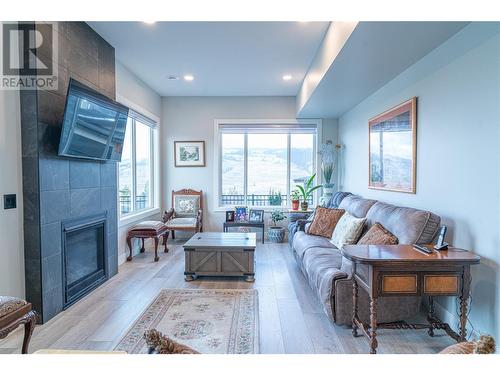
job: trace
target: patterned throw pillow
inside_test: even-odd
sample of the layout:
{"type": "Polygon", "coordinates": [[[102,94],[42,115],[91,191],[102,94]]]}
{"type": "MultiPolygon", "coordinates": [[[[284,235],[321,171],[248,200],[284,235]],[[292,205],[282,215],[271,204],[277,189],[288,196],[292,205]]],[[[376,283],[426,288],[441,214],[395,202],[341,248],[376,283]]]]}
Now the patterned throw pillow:
{"type": "Polygon", "coordinates": [[[355,244],[362,232],[366,219],[367,218],[357,218],[347,212],[345,212],[338,222],[333,232],[330,242],[334,245],[340,250],[344,244],[355,244]]]}
{"type": "Polygon", "coordinates": [[[331,238],[333,231],[339,220],[346,211],[342,209],[331,209],[323,207],[317,206],[312,224],[308,228],[307,233],[313,235],[331,238]]]}
{"type": "Polygon", "coordinates": [[[178,195],[174,197],[174,206],[175,212],[177,217],[195,217],[199,208],[199,197],[190,195],[178,195]]]}
{"type": "Polygon", "coordinates": [[[359,245],[394,245],[398,244],[398,238],[385,228],[381,224],[377,222],[377,223],[373,224],[370,228],[362,237],[357,243],[359,245]]]}

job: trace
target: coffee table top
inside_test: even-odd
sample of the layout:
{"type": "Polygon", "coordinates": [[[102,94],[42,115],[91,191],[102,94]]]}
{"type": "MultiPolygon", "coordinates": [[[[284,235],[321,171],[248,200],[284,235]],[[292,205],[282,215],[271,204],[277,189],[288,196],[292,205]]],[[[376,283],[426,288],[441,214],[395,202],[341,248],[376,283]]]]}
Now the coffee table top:
{"type": "Polygon", "coordinates": [[[190,238],[183,246],[185,248],[222,248],[245,249],[256,248],[256,233],[231,233],[209,232],[203,232],[201,233],[197,233],[190,238]]]}

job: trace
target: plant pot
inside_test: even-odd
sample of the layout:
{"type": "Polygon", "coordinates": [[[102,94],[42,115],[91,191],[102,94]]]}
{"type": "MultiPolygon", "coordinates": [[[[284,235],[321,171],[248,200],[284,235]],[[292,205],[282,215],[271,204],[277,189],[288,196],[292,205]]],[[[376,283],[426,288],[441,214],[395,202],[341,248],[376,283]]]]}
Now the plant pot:
{"type": "Polygon", "coordinates": [[[301,210],[303,211],[307,211],[308,207],[308,203],[307,201],[303,201],[302,203],[301,201],[300,207],[301,205],[301,210]]]}
{"type": "Polygon", "coordinates": [[[327,183],[329,184],[324,184],[322,190],[323,188],[323,196],[331,196],[334,194],[335,186],[333,183],[327,183]]]}
{"type": "Polygon", "coordinates": [[[268,238],[269,242],[278,243],[279,243],[283,242],[285,235],[285,227],[272,226],[268,228],[268,238]]]}
{"type": "Polygon", "coordinates": [[[298,210],[299,208],[300,201],[298,200],[293,200],[291,201],[292,205],[292,210],[298,210]]]}

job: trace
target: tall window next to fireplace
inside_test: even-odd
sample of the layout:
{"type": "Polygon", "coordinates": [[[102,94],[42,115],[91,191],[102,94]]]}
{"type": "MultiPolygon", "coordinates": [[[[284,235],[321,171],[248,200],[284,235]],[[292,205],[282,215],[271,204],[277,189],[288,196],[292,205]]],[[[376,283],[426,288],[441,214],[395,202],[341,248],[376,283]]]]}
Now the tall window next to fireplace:
{"type": "Polygon", "coordinates": [[[64,307],[67,307],[107,280],[106,268],[107,250],[107,239],[106,232],[107,218],[106,214],[101,214],[82,218],[67,220],[62,223],[63,265],[63,275],[64,307]]]}

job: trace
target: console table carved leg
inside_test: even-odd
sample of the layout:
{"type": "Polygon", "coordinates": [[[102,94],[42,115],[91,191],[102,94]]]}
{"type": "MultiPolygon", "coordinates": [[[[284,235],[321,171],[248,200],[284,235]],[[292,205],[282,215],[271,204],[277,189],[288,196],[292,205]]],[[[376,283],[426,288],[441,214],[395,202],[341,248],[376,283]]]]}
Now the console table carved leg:
{"type": "Polygon", "coordinates": [[[354,277],[353,278],[353,308],[352,329],[352,335],[355,337],[359,336],[358,335],[357,327],[358,315],[358,285],[354,277]]]}
{"type": "MultiPolygon", "coordinates": [[[[429,309],[427,319],[430,324],[432,324],[434,321],[434,301],[432,296],[429,296],[428,301],[429,305],[429,309]]],[[[428,335],[432,337],[434,336],[434,331],[432,325],[428,330],[428,335]]]]}
{"type": "Polygon", "coordinates": [[[132,247],[131,238],[133,237],[127,236],[127,242],[129,249],[129,253],[130,251],[128,258],[127,256],[127,261],[132,261],[132,247]]]}
{"type": "Polygon", "coordinates": [[[155,250],[155,256],[154,261],[157,262],[159,261],[158,252],[159,238],[157,237],[154,238],[155,250]]]}
{"type": "Polygon", "coordinates": [[[26,315],[24,320],[26,321],[24,330],[25,329],[22,347],[22,354],[28,354],[28,348],[30,340],[36,324],[36,315],[34,311],[29,311],[26,315]]]}
{"type": "Polygon", "coordinates": [[[377,299],[372,297],[370,304],[370,327],[371,325],[370,332],[370,354],[376,354],[376,349],[378,345],[377,338],[376,339],[377,332],[376,334],[377,326],[377,299]]]}
{"type": "Polygon", "coordinates": [[[144,238],[141,238],[142,244],[142,246],[140,250],[140,253],[144,253],[145,251],[144,238]]]}

